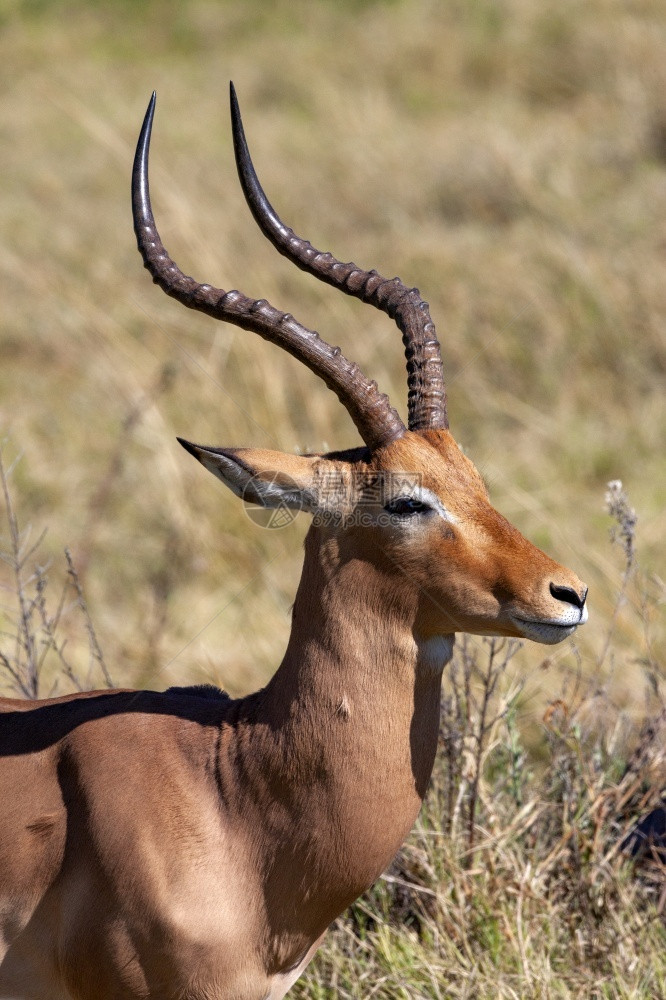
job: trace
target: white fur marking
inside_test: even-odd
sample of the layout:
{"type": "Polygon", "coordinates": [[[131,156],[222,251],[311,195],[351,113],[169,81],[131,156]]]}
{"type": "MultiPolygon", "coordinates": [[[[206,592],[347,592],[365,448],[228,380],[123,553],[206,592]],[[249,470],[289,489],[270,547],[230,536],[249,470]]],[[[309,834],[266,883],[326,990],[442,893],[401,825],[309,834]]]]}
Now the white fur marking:
{"type": "Polygon", "coordinates": [[[436,511],[444,520],[453,523],[457,523],[457,519],[442,503],[438,496],[427,488],[419,486],[414,486],[412,490],[407,494],[410,498],[422,503],[436,511]]]}
{"type": "Polygon", "coordinates": [[[455,635],[446,635],[436,636],[429,639],[417,640],[417,663],[420,667],[438,674],[451,659],[453,654],[455,635]]]}

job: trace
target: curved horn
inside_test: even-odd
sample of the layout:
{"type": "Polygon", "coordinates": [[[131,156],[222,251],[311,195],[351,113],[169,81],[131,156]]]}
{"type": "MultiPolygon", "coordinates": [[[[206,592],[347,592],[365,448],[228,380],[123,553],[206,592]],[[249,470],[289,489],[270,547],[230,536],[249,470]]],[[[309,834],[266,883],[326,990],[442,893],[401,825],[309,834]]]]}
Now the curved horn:
{"type": "Polygon", "coordinates": [[[386,396],[380,393],[375,382],[367,379],[356,364],[347,360],[337,347],[331,347],[314,332],[301,325],[289,314],[277,310],[264,299],[250,299],[237,290],[226,291],[196,281],[183,273],[169,256],[157,231],[151,207],[148,176],[149,149],[156,97],[153,93],[146,113],[136,149],[132,175],[132,202],[134,226],[138,247],[146,267],[156,283],[169,295],[188,307],[252,331],[283,348],[321,378],[336,394],[349,413],[362,438],[370,449],[375,449],[404,434],[405,427],[386,396]]]}
{"type": "Polygon", "coordinates": [[[265,195],[255,172],[247,145],[234,85],[230,83],[231,118],[236,163],[245,198],[260,229],[278,251],[299,267],[325,282],[382,310],[395,320],[402,333],[407,365],[409,428],[413,430],[448,428],[446,393],[440,347],[427,304],[421,297],[418,288],[408,288],[397,278],[385,279],[374,270],[365,271],[353,263],[343,263],[327,252],[321,252],[296,234],[282,222],[265,195]]]}

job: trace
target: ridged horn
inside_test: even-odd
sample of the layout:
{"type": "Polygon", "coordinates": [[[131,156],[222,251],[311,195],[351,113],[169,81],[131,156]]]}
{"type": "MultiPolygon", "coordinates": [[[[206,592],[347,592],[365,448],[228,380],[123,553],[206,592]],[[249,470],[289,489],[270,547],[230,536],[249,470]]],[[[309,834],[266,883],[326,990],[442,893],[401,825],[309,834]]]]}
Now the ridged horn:
{"type": "Polygon", "coordinates": [[[148,173],[149,150],[156,98],[153,92],[144,120],[135,155],[132,176],[132,203],[134,226],[138,247],[146,267],[153,279],[167,294],[186,306],[257,333],[265,339],[281,347],[304,364],[325,382],[346,408],[366,445],[373,450],[403,435],[405,427],[386,396],[380,393],[375,382],[367,379],[358,366],[344,357],[339,348],[330,346],[315,332],[299,324],[291,314],[282,312],[263,299],[253,299],[236,290],[227,291],[199,282],[183,273],[169,256],[158,233],[151,206],[148,173]]]}
{"type": "Polygon", "coordinates": [[[328,252],[322,252],[297,235],[282,222],[265,195],[251,160],[234,85],[230,83],[231,120],[237,169],[247,203],[260,229],[277,250],[300,268],[327,283],[383,311],[395,320],[402,333],[407,368],[409,428],[415,430],[448,428],[446,392],[440,347],[427,303],[421,297],[418,289],[405,286],[399,278],[386,279],[373,270],[365,271],[352,262],[343,263],[328,252]]]}

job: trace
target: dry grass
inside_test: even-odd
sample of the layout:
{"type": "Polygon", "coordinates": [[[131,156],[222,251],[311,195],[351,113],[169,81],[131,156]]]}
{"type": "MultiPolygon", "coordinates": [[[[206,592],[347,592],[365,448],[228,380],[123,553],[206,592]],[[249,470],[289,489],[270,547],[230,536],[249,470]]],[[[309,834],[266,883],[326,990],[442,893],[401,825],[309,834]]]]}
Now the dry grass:
{"type": "MultiPolygon", "coordinates": [[[[334,397],[289,359],[256,338],[184,312],[150,285],[135,250],[129,217],[128,181],[133,145],[150,90],[159,94],[152,167],[155,206],[165,243],[186,271],[269,299],[340,345],[382,383],[404,414],[405,392],[399,337],[385,318],[297,273],[273,252],[254,227],[235,180],[226,113],[227,80],[237,83],[253,155],[269,195],[288,222],[324,248],[419,285],[438,324],[448,374],[452,428],[489,480],[494,503],[532,539],[590,583],[590,622],[572,647],[557,647],[546,660],[534,645],[520,650],[506,668],[507,685],[525,682],[510,712],[516,740],[543,754],[542,712],[580,673],[605,691],[604,713],[636,720],[660,704],[664,647],[662,539],[666,528],[666,284],[662,270],[666,234],[666,14],[657,1],[545,5],[533,1],[316,3],[311,0],[109,3],[0,0],[0,175],[0,283],[0,436],[16,508],[34,538],[49,529],[40,552],[54,583],[68,578],[62,551],[69,546],[107,664],[116,683],[152,686],[213,680],[238,694],[264,683],[284,649],[299,568],[304,519],[281,531],[260,531],[175,443],[176,433],[206,443],[309,449],[356,444],[353,428],[334,397]],[[607,545],[609,518],[600,499],[610,479],[622,479],[639,517],[636,557],[645,572],[624,579],[624,562],[607,545]]],[[[576,970],[559,989],[557,965],[545,993],[550,883],[524,877],[530,848],[521,839],[486,851],[471,895],[493,907],[492,870],[506,852],[514,886],[506,899],[543,922],[520,944],[518,922],[499,926],[497,958],[443,933],[437,947],[454,985],[441,987],[379,985],[379,996],[572,996],[588,962],[564,946],[564,923],[553,932],[576,970]]],[[[372,938],[371,977],[394,974],[403,953],[413,972],[423,944],[387,925],[372,938]]],[[[90,655],[88,630],[65,614],[59,625],[74,675],[86,674],[90,655]]],[[[638,970],[598,996],[656,996],[659,989],[638,970]]],[[[328,969],[323,958],[304,989],[323,997],[328,969]]],[[[437,839],[438,881],[459,847],[437,839]]],[[[636,885],[619,880],[612,891],[632,909],[636,885]]],[[[650,923],[641,939],[646,949],[657,945],[660,931],[650,923]]],[[[328,955],[345,954],[343,928],[328,955]]],[[[4,632],[16,610],[3,598],[4,632]]],[[[10,567],[0,570],[0,583],[14,589],[10,567]]]]}
{"type": "MultiPolygon", "coordinates": [[[[662,53],[666,29],[661,4],[621,7],[603,2],[551,12],[521,0],[504,4],[329,3],[3,4],[0,79],[4,92],[1,139],[2,425],[9,459],[22,452],[13,483],[24,519],[47,529],[50,554],[72,546],[107,655],[125,681],[160,686],[172,681],[217,679],[239,692],[262,682],[284,648],[304,523],[283,532],[258,532],[173,441],[177,432],[205,442],[315,449],[356,443],[352,426],[336,400],[290,359],[249,335],[185,313],[150,286],[135,251],[128,216],[127,182],[133,142],[150,89],[160,91],[153,164],[156,208],[167,244],[186,270],[276,301],[358,358],[404,408],[404,377],[397,333],[385,318],[295,272],[258,235],[234,180],[225,104],[228,77],[237,81],[254,155],[271,197],[285,217],[320,245],[420,284],[438,321],[449,378],[453,429],[491,482],[494,500],[529,535],[591,584],[591,622],[579,639],[586,664],[611,611],[619,574],[604,545],[607,526],[598,499],[610,477],[627,483],[641,520],[641,561],[655,570],[664,528],[664,395],[666,294],[661,265],[666,197],[662,53]]],[[[639,597],[632,595],[618,623],[615,657],[623,657],[617,697],[630,698],[642,628],[639,597]]],[[[533,671],[535,649],[521,655],[521,669],[533,671]]]]}
{"type": "MultiPolygon", "coordinates": [[[[22,453],[14,483],[20,509],[37,531],[47,524],[50,555],[72,546],[108,659],[126,682],[160,686],[172,681],[216,679],[241,692],[261,682],[278,661],[286,636],[304,523],[283,532],[259,532],[176,446],[176,432],[206,442],[312,449],[356,443],[352,426],[336,400],[291,360],[252,336],[183,312],[151,286],[140,266],[129,224],[127,186],[133,142],[149,90],[159,89],[153,168],[156,207],[167,244],[186,270],[275,300],[359,359],[404,408],[404,377],[397,333],[385,318],[295,272],[258,235],[235,182],[225,106],[228,77],[236,79],[256,160],[269,194],[286,218],[321,245],[420,284],[438,320],[449,379],[453,429],[491,482],[496,505],[559,560],[571,564],[591,585],[591,622],[579,640],[586,665],[606,627],[619,577],[605,544],[607,524],[599,500],[608,478],[623,479],[641,518],[641,561],[656,570],[664,527],[664,398],[666,294],[662,271],[666,185],[662,54],[666,29],[661,4],[621,6],[601,2],[547,13],[536,3],[501,4],[321,3],[58,4],[5,2],[1,9],[0,78],[4,94],[0,150],[3,312],[0,332],[2,424],[9,460],[22,453]]],[[[631,697],[642,630],[639,597],[632,594],[617,625],[618,699],[631,697]]],[[[521,654],[521,670],[533,672],[536,650],[521,654]]]]}

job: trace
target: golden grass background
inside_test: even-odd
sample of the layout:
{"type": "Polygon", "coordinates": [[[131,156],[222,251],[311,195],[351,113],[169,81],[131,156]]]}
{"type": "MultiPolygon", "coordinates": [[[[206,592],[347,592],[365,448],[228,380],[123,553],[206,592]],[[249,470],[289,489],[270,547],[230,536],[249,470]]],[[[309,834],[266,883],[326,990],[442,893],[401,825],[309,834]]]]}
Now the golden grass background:
{"type": "MultiPolygon", "coordinates": [[[[301,366],[257,337],[186,311],[152,286],[135,249],[128,197],[133,148],[150,91],[159,91],[151,168],[154,207],[165,244],[184,270],[203,280],[268,298],[356,358],[405,415],[405,376],[399,333],[386,317],[296,271],[267,244],[250,218],[236,179],[228,120],[227,81],[236,82],[253,156],[268,195],[286,222],[321,248],[420,286],[438,326],[448,379],[451,429],[488,479],[493,501],[526,535],[590,583],[590,621],[572,642],[547,649],[528,643],[502,666],[491,723],[480,712],[494,648],[476,640],[461,643],[446,676],[440,752],[425,807],[392,868],[337,924],[293,995],[311,998],[645,1000],[666,996],[663,869],[651,877],[623,862],[619,844],[664,788],[664,537],[666,525],[666,7],[656,0],[546,4],[533,0],[364,0],[76,1],[0,0],[0,446],[25,550],[48,530],[31,562],[47,569],[49,614],[54,613],[70,547],[108,668],[117,684],[156,687],[210,680],[239,695],[264,683],[282,657],[300,566],[305,517],[283,530],[260,530],[238,501],[178,447],[176,434],[204,443],[316,450],[357,444],[353,425],[335,398],[301,366]],[[626,560],[611,544],[603,494],[610,479],[621,479],[638,514],[637,562],[618,606],[626,560]],[[629,720],[652,720],[639,739],[629,720]]],[[[22,622],[11,566],[11,524],[3,518],[0,544],[0,665],[26,659],[13,638],[22,622]]],[[[76,675],[86,680],[90,657],[85,622],[70,586],[57,633],[76,675]]],[[[41,680],[42,693],[69,688],[61,659],[51,655],[41,680]]]]}
{"type": "MultiPolygon", "coordinates": [[[[663,658],[663,542],[666,525],[665,387],[666,375],[666,8],[657,1],[545,5],[534,0],[459,2],[259,2],[0,2],[0,309],[0,430],[6,464],[16,459],[10,483],[20,521],[36,535],[49,528],[41,553],[53,580],[64,575],[63,546],[72,548],[106,660],[117,684],[152,686],[211,680],[239,694],[263,683],[281,659],[300,565],[304,518],[282,531],[261,531],[248,520],[239,503],[177,446],[176,433],[202,443],[313,450],[357,444],[354,428],[335,398],[301,366],[255,336],[187,312],[152,286],[135,249],[129,209],[129,179],[133,147],[150,91],[159,92],[151,168],[154,208],[166,246],[185,271],[205,280],[267,298],[338,344],[386,389],[404,415],[406,395],[400,336],[386,317],[304,276],[276,254],[255,227],[237,184],[228,123],[228,80],[237,85],[253,157],[269,197],[287,223],[324,249],[419,286],[437,323],[448,379],[452,431],[490,482],[492,500],[524,533],[590,583],[590,622],[575,640],[583,670],[593,670],[611,618],[624,561],[609,545],[603,498],[606,481],[621,478],[639,515],[638,557],[645,572],[620,610],[607,662],[618,704],[643,703],[643,663],[663,658]]],[[[530,645],[519,654],[516,673],[533,678],[524,699],[524,718],[536,717],[575,659],[569,645],[547,651],[530,645]]],[[[86,630],[64,618],[70,659],[87,658],[86,630]]],[[[1,601],[6,623],[13,612],[8,595],[1,601]]]]}

